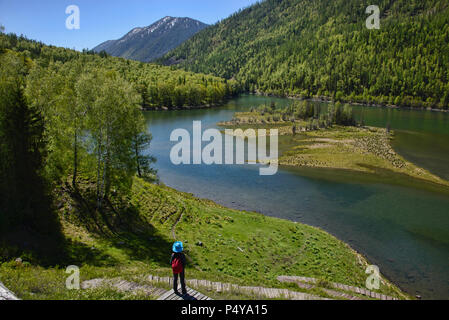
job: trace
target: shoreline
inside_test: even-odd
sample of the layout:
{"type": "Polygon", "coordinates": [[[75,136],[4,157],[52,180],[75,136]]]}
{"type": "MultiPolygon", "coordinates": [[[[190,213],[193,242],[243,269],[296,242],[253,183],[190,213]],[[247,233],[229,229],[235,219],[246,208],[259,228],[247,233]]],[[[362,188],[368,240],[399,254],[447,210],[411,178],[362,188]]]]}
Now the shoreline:
{"type": "Polygon", "coordinates": [[[212,104],[195,106],[175,107],[170,107],[172,108],[167,107],[163,107],[145,108],[141,108],[141,111],[145,112],[158,111],[174,111],[193,110],[204,109],[208,109],[221,106],[226,102],[221,102],[223,103],[216,104],[212,104]]]}
{"type": "MultiPolygon", "coordinates": [[[[269,218],[286,222],[290,224],[306,226],[323,233],[335,239],[341,243],[351,252],[352,252],[363,265],[367,266],[373,263],[381,264],[380,263],[371,258],[362,248],[356,249],[348,242],[343,240],[332,232],[318,226],[302,222],[276,216],[270,215],[261,211],[257,211],[240,207],[238,207],[236,203],[226,203],[226,201],[218,200],[214,200],[210,198],[206,198],[195,194],[180,190],[176,187],[173,187],[168,185],[164,185],[165,188],[171,189],[178,193],[192,195],[195,199],[209,201],[225,209],[236,211],[239,214],[245,214],[245,212],[249,212],[269,218]]],[[[403,299],[409,300],[414,298],[415,294],[406,290],[403,286],[398,284],[392,277],[381,272],[381,277],[384,282],[383,286],[390,287],[395,287],[399,289],[403,299]]]]}
{"type": "MultiPolygon", "coordinates": [[[[385,108],[401,110],[427,111],[449,113],[449,109],[445,109],[427,108],[423,107],[419,108],[413,107],[401,106],[388,104],[370,103],[365,103],[347,100],[342,99],[340,103],[344,103],[357,106],[363,106],[370,107],[385,108]]],[[[323,96],[317,97],[305,98],[300,96],[292,95],[287,95],[283,96],[272,94],[268,94],[261,92],[254,93],[249,93],[247,94],[252,95],[269,97],[284,98],[293,100],[308,101],[316,102],[333,103],[338,102],[330,97],[323,96]]]]}
{"type": "MultiPolygon", "coordinates": [[[[154,228],[171,239],[168,233],[173,229],[165,227],[174,220],[164,221],[158,218],[165,216],[166,211],[175,207],[188,205],[198,210],[196,216],[203,221],[201,228],[203,232],[200,239],[192,226],[193,220],[185,222],[182,228],[178,227],[177,232],[184,239],[190,252],[198,257],[205,254],[204,247],[208,248],[207,259],[196,259],[196,263],[201,269],[189,268],[189,275],[193,278],[214,281],[218,279],[240,285],[254,285],[260,283],[267,287],[284,288],[284,286],[272,277],[259,274],[255,279],[249,274],[240,275],[216,269],[213,259],[223,259],[231,271],[240,272],[249,259],[259,258],[272,263],[270,255],[260,257],[249,248],[246,242],[263,229],[265,234],[269,231],[275,231],[291,254],[296,253],[299,244],[311,241],[314,245],[309,248],[304,246],[301,250],[308,264],[313,263],[315,255],[311,255],[315,247],[321,249],[317,255],[324,264],[338,257],[345,262],[340,266],[329,264],[333,272],[329,279],[325,273],[316,275],[313,270],[296,263],[291,269],[277,268],[275,263],[272,267],[276,276],[312,276],[325,281],[331,281],[364,288],[366,267],[375,261],[370,259],[366,254],[322,228],[301,222],[273,216],[252,210],[248,211],[199,196],[166,185],[158,186],[135,177],[133,185],[133,195],[132,203],[151,202],[156,199],[164,201],[170,199],[167,205],[155,205],[159,209],[155,212],[151,208],[143,207],[139,214],[142,218],[160,222],[152,224],[154,228]],[[212,241],[217,238],[216,223],[221,224],[219,237],[224,241],[231,241],[217,244],[212,241]],[[222,250],[219,256],[212,254],[217,246],[222,250]],[[324,252],[331,248],[336,256],[328,256],[324,252]],[[198,240],[203,241],[201,245],[196,244],[198,240]],[[207,267],[213,269],[201,270],[207,267]],[[298,242],[295,246],[292,242],[298,242]]],[[[74,220],[64,220],[65,235],[69,238],[76,238],[98,252],[108,252],[112,258],[121,258],[111,267],[126,266],[117,276],[125,279],[131,275],[143,276],[149,273],[164,276],[169,274],[170,269],[148,264],[147,260],[137,260],[127,264],[129,254],[123,258],[121,250],[132,250],[121,243],[112,243],[102,244],[101,239],[93,236],[74,220]]],[[[403,300],[413,300],[414,295],[395,282],[391,276],[381,273],[381,287],[377,293],[393,296],[403,300]]],[[[31,264],[28,270],[34,274],[36,271],[46,273],[41,277],[43,282],[54,279],[62,286],[66,282],[57,280],[65,276],[64,270],[49,268],[43,269],[31,264]]],[[[18,286],[10,281],[6,281],[10,288],[24,300],[36,298],[29,293],[30,283],[25,276],[18,286]]],[[[50,287],[44,294],[63,300],[79,300],[78,291],[61,290],[63,294],[50,287]]],[[[95,279],[103,276],[110,269],[92,266],[87,262],[84,271],[86,279],[95,279]]],[[[259,239],[261,247],[276,253],[275,249],[270,245],[273,240],[267,236],[263,236],[259,239]]],[[[7,275],[15,275],[16,269],[12,261],[11,266],[4,264],[6,279],[10,280],[7,275]]],[[[89,296],[93,299],[104,298],[101,293],[91,292],[89,296]]],[[[153,246],[150,250],[158,248],[160,244],[152,240],[153,246]]],[[[71,204],[69,200],[61,211],[71,204]]],[[[138,278],[132,277],[134,282],[138,278]]]]}
{"type": "MultiPolygon", "coordinates": [[[[333,103],[338,102],[330,97],[323,96],[317,97],[305,98],[300,96],[292,95],[284,95],[286,96],[272,94],[268,94],[261,92],[252,93],[250,92],[245,92],[235,96],[226,98],[225,100],[217,103],[207,104],[195,106],[171,107],[162,106],[141,108],[141,111],[145,112],[156,111],[175,111],[192,110],[209,109],[223,106],[230,100],[241,97],[243,95],[251,95],[267,97],[283,98],[291,100],[307,101],[327,103],[333,103]]],[[[449,113],[449,109],[441,109],[420,107],[412,107],[396,105],[387,104],[371,103],[366,103],[354,101],[346,100],[342,99],[341,103],[357,106],[361,106],[379,108],[384,108],[400,110],[423,111],[449,113]]]]}
{"type": "Polygon", "coordinates": [[[173,107],[159,106],[155,107],[151,107],[141,108],[141,111],[145,112],[156,111],[175,111],[192,110],[209,109],[223,106],[224,105],[230,100],[234,99],[239,97],[239,95],[235,96],[227,97],[223,100],[215,103],[199,105],[195,106],[186,106],[178,107],[180,106],[173,107]]]}

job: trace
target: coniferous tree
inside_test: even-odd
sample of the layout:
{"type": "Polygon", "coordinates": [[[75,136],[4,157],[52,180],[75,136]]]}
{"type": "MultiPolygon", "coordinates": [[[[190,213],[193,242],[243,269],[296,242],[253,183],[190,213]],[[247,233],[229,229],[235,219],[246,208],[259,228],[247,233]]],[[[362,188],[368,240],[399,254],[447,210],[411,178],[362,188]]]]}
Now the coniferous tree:
{"type": "Polygon", "coordinates": [[[0,237],[5,237],[14,232],[47,236],[59,234],[59,225],[52,207],[49,185],[44,174],[44,169],[46,157],[46,142],[44,138],[44,123],[40,110],[32,107],[28,104],[24,94],[25,78],[30,66],[30,62],[26,57],[17,55],[13,53],[7,53],[0,56],[0,208],[0,237]]]}

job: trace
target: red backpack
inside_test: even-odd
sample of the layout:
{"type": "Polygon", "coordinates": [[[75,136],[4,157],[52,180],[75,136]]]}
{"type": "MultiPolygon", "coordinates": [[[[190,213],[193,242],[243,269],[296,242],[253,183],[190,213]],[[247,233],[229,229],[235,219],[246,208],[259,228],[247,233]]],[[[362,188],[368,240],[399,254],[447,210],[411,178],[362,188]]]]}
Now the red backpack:
{"type": "Polygon", "coordinates": [[[172,262],[172,267],[174,275],[175,274],[179,274],[183,272],[183,267],[182,262],[180,257],[176,256],[175,256],[172,262]]]}

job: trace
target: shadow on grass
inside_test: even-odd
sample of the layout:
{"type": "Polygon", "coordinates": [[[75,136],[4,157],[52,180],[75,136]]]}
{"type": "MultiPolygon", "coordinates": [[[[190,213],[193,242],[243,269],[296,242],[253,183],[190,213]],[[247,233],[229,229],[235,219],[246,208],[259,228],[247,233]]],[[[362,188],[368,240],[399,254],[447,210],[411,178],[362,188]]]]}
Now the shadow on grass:
{"type": "Polygon", "coordinates": [[[31,230],[27,228],[19,227],[20,228],[11,229],[2,235],[2,239],[0,241],[0,262],[18,258],[22,258],[22,260],[45,266],[51,266],[56,265],[67,258],[66,251],[66,241],[59,228],[54,229],[49,233],[45,234],[31,230]]]}
{"type": "Polygon", "coordinates": [[[66,242],[62,231],[62,227],[56,211],[52,204],[52,198],[47,193],[43,186],[41,191],[36,191],[27,198],[25,194],[20,196],[16,203],[8,205],[8,208],[0,208],[0,213],[6,221],[0,221],[0,262],[18,258],[26,259],[27,261],[44,266],[48,266],[58,264],[60,260],[65,258],[65,249],[66,242]]]}
{"type": "MultiPolygon", "coordinates": [[[[167,240],[156,228],[140,215],[139,210],[123,198],[117,196],[110,200],[106,200],[101,211],[95,209],[96,201],[92,194],[87,191],[82,195],[78,192],[72,192],[71,197],[74,201],[74,205],[76,208],[76,215],[71,217],[73,223],[83,227],[98,238],[101,239],[108,249],[115,249],[119,250],[123,253],[131,260],[136,260],[146,262],[154,262],[163,267],[167,267],[171,255],[169,255],[172,243],[167,240]]],[[[95,265],[113,265],[119,262],[109,255],[101,251],[101,249],[92,251],[90,247],[78,242],[71,242],[68,247],[73,262],[78,262],[87,263],[95,265]]]]}
{"type": "MultiPolygon", "coordinates": [[[[0,235],[0,262],[14,260],[20,257],[24,261],[44,267],[88,264],[94,266],[114,266],[129,260],[135,260],[145,262],[153,262],[163,267],[168,267],[171,245],[168,238],[158,232],[154,226],[141,216],[138,209],[131,204],[126,196],[114,195],[109,199],[105,199],[101,208],[97,210],[97,201],[94,187],[87,180],[81,182],[77,191],[67,183],[54,193],[58,209],[54,208],[50,197],[33,202],[28,216],[34,214],[33,219],[28,219],[25,224],[18,220],[7,226],[3,223],[0,235]],[[95,247],[90,242],[84,243],[81,239],[82,233],[86,233],[95,239],[95,247]],[[68,237],[63,233],[61,221],[67,222],[63,226],[74,229],[69,232],[72,236],[68,237]]],[[[20,207],[18,213],[26,210],[20,207]]]]}
{"type": "Polygon", "coordinates": [[[167,267],[169,263],[172,243],[161,234],[157,230],[154,226],[140,216],[137,208],[133,207],[128,207],[125,213],[127,218],[126,223],[122,228],[118,238],[122,245],[121,248],[131,259],[137,260],[154,262],[163,267],[167,267]]]}

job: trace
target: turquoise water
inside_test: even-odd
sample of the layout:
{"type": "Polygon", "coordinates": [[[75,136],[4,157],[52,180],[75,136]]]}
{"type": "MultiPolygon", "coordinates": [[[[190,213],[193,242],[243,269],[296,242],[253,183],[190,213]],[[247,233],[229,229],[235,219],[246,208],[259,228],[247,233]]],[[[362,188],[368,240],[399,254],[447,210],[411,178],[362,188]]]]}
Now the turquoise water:
{"type": "MultiPolygon", "coordinates": [[[[183,111],[145,112],[153,137],[151,152],[158,160],[156,167],[163,182],[168,186],[203,197],[232,208],[259,212],[268,215],[300,222],[320,227],[346,242],[363,254],[374,264],[378,265],[384,275],[411,294],[419,294],[425,298],[449,299],[449,195],[442,193],[434,193],[412,186],[406,178],[396,177],[395,182],[399,179],[402,183],[391,184],[380,177],[339,170],[281,168],[276,176],[260,176],[258,165],[229,166],[185,165],[176,166],[171,164],[169,156],[171,148],[175,143],[170,142],[170,135],[173,129],[182,128],[192,131],[192,121],[201,120],[204,129],[215,128],[217,122],[230,120],[236,111],[247,110],[251,107],[274,101],[279,105],[287,105],[290,100],[253,96],[243,96],[228,102],[223,108],[183,111]]],[[[358,117],[362,114],[367,125],[384,127],[389,123],[396,133],[394,148],[406,158],[449,180],[448,160],[449,114],[429,112],[396,110],[382,108],[354,107],[358,117]]]]}

